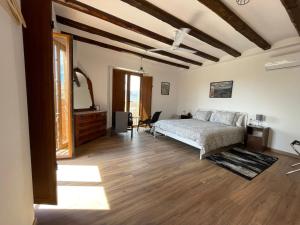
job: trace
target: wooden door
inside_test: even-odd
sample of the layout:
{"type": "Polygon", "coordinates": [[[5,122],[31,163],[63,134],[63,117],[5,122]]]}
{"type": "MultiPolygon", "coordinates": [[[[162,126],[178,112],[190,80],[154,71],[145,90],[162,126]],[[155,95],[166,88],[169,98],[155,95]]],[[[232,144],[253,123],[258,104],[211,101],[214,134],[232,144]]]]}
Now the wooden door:
{"type": "Polygon", "coordinates": [[[125,97],[126,93],[125,92],[125,80],[126,72],[121,70],[115,69],[113,71],[113,82],[112,101],[112,112],[121,111],[125,111],[125,97]]]}
{"type": "Polygon", "coordinates": [[[140,111],[140,115],[142,120],[144,120],[150,118],[151,118],[151,114],[152,98],[152,92],[153,82],[153,78],[149,76],[144,76],[142,77],[141,86],[141,96],[140,111]]]}
{"type": "Polygon", "coordinates": [[[51,26],[52,22],[52,0],[46,0],[41,1],[31,0],[21,0],[22,10],[27,24],[27,28],[23,30],[24,54],[25,64],[28,112],[31,158],[32,176],[34,203],[39,204],[43,203],[52,204],[57,204],[56,179],[56,162],[55,139],[54,88],[53,76],[52,37],[52,30],[51,26]]]}
{"type": "Polygon", "coordinates": [[[56,155],[58,159],[63,159],[72,158],[73,154],[73,150],[72,113],[73,109],[72,102],[72,63],[73,59],[72,54],[72,41],[70,36],[65,34],[53,33],[53,52],[54,84],[55,107],[56,147],[56,155]]]}

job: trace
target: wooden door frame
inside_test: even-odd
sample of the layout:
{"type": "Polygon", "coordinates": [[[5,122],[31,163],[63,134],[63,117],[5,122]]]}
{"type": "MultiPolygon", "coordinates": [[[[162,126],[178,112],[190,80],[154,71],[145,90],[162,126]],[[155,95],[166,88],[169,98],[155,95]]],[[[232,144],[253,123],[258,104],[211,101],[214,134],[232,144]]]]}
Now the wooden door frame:
{"type": "Polygon", "coordinates": [[[66,46],[66,58],[68,61],[69,68],[68,69],[68,90],[70,94],[68,96],[69,107],[69,111],[68,136],[69,137],[68,144],[68,153],[69,153],[67,157],[60,157],[56,159],[68,159],[73,158],[74,154],[74,149],[73,120],[73,39],[71,35],[63,34],[55,32],[53,32],[53,37],[62,38],[66,38],[67,45],[66,46]]]}
{"type": "Polygon", "coordinates": [[[21,3],[23,14],[28,27],[23,29],[23,38],[27,97],[28,115],[31,159],[32,175],[34,202],[38,204],[44,203],[53,204],[57,204],[57,198],[56,163],[55,138],[55,121],[54,102],[53,63],[52,28],[52,0],[46,0],[40,1],[32,0],[22,0],[21,3]]]}

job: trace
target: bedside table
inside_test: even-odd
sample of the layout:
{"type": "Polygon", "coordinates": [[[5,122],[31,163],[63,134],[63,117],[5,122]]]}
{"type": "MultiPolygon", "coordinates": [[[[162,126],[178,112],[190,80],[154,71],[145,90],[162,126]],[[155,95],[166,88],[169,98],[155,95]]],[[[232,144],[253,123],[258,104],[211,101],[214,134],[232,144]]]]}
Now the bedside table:
{"type": "Polygon", "coordinates": [[[258,126],[252,125],[248,125],[247,127],[246,144],[246,148],[249,150],[254,151],[261,152],[265,151],[267,147],[269,134],[270,128],[268,127],[258,126]]]}

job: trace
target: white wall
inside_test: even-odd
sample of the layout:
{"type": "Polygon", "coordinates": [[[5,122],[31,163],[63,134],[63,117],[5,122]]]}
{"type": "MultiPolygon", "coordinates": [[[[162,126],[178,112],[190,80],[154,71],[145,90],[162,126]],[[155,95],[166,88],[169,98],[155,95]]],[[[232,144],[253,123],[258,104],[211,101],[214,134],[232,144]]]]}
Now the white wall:
{"type": "Polygon", "coordinates": [[[266,125],[270,126],[272,130],[272,135],[269,141],[269,146],[275,149],[289,152],[293,152],[290,148],[289,144],[295,139],[300,139],[300,106],[299,102],[300,96],[300,67],[266,72],[263,65],[269,60],[269,55],[277,54],[289,50],[294,51],[299,49],[293,48],[256,56],[238,59],[231,62],[225,62],[182,73],[179,78],[178,109],[178,114],[184,110],[193,112],[198,108],[202,108],[248,112],[252,118],[256,114],[262,114],[266,115],[266,125]],[[232,99],[217,99],[209,98],[209,92],[210,82],[221,81],[234,80],[233,95],[232,99]]]}
{"type": "Polygon", "coordinates": [[[0,115],[0,148],[1,152],[0,163],[0,225],[32,225],[34,217],[32,189],[32,184],[30,160],[30,156],[27,115],[27,109],[24,68],[22,32],[21,27],[16,25],[15,21],[0,6],[0,25],[1,29],[0,42],[0,102],[1,106],[0,115]]]}
{"type": "MultiPolygon", "coordinates": [[[[77,64],[89,77],[92,81],[96,106],[100,105],[101,110],[109,110],[110,106],[110,91],[111,84],[110,77],[111,71],[113,67],[120,67],[133,70],[138,70],[140,67],[140,58],[136,56],[118,52],[79,42],[75,43],[76,49],[77,64]]],[[[159,110],[162,110],[161,118],[169,118],[176,114],[177,110],[177,95],[176,90],[178,74],[179,69],[175,67],[152,61],[144,60],[143,63],[144,70],[149,74],[146,74],[153,77],[152,106],[152,113],[159,110]],[[163,80],[171,83],[170,94],[169,96],[165,96],[161,95],[160,85],[163,80]]],[[[108,127],[111,125],[111,119],[109,115],[108,127]]]]}

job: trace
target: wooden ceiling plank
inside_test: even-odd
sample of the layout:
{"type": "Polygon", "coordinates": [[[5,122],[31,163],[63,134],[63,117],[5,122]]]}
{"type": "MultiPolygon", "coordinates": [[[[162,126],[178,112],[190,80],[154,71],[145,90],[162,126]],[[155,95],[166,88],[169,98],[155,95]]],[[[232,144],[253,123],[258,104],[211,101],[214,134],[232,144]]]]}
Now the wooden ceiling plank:
{"type": "Polygon", "coordinates": [[[120,0],[127,3],[132,6],[137,8],[140,10],[145,12],[166,23],[178,29],[183,28],[189,28],[190,30],[189,35],[190,35],[214,47],[222,50],[235,57],[237,57],[241,56],[241,53],[229,46],[216,39],[200,30],[176,17],[165,11],[145,0],[120,0]]]}
{"type": "Polygon", "coordinates": [[[286,9],[289,16],[297,31],[300,37],[300,0],[281,0],[281,1],[283,5],[286,9]]]}
{"type": "Polygon", "coordinates": [[[161,59],[150,56],[126,49],[104,43],[90,39],[77,35],[71,33],[65,32],[62,33],[67,34],[68,34],[73,36],[73,40],[74,40],[90,44],[98,46],[104,48],[116,51],[121,52],[127,53],[139,56],[140,57],[166,64],[181,68],[188,69],[189,69],[189,66],[184,65],[176,63],[161,59]]]}
{"type": "Polygon", "coordinates": [[[229,24],[236,30],[244,36],[249,40],[254,43],[259,47],[265,50],[271,49],[271,45],[265,40],[257,33],[247,24],[238,16],[221,1],[219,0],[213,0],[215,1],[207,0],[197,0],[201,3],[207,7],[215,13],[229,24]]]}
{"type": "MultiPolygon", "coordinates": [[[[95,8],[81,2],[74,0],[54,0],[52,1],[62,5],[89,15],[103,20],[109,22],[126,29],[153,39],[166,44],[171,45],[173,44],[173,40],[151,31],[142,27],[136,25],[112,15],[95,8]]],[[[181,47],[191,50],[196,52],[194,54],[203,58],[216,62],[220,61],[217,57],[210,55],[206,53],[190,47],[186,45],[182,44],[181,47]]]]}
{"type": "MultiPolygon", "coordinates": [[[[83,31],[100,36],[125,44],[145,50],[155,49],[154,48],[154,47],[137,42],[133,40],[122,37],[94,27],[89,26],[67,18],[60,16],[56,16],[56,19],[58,23],[83,31]]],[[[202,63],[200,62],[176,55],[165,51],[157,51],[152,53],[156,53],[159,54],[175,59],[180,60],[184,62],[189,63],[200,66],[202,66],[202,63]]]]}

